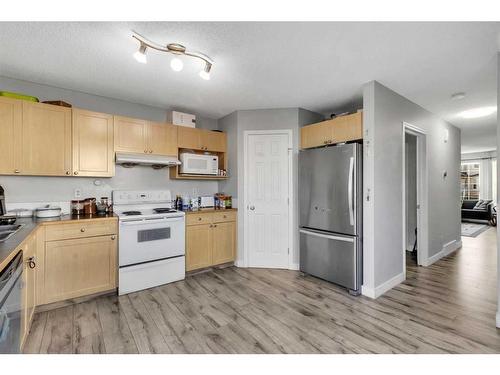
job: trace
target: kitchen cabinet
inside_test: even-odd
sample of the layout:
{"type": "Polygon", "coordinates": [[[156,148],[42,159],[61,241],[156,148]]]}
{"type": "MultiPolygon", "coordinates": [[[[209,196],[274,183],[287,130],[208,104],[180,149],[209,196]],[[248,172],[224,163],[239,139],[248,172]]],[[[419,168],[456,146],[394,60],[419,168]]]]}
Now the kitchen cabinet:
{"type": "Polygon", "coordinates": [[[203,224],[190,227],[186,232],[186,271],[190,271],[196,269],[204,268],[212,265],[212,224],[203,224]]]}
{"type": "Polygon", "coordinates": [[[213,224],[213,239],[212,260],[212,264],[216,265],[234,261],[235,257],[236,235],[236,222],[223,222],[213,224]]]}
{"type": "Polygon", "coordinates": [[[175,156],[177,155],[177,126],[169,124],[163,123],[159,123],[149,122],[147,128],[147,148],[149,152],[153,154],[175,156]]]}
{"type": "Polygon", "coordinates": [[[227,146],[227,139],[225,133],[202,129],[178,126],[178,147],[186,149],[200,150],[216,152],[226,152],[227,146]]]}
{"type": "Polygon", "coordinates": [[[117,248],[117,242],[116,235],[108,235],[104,236],[89,237],[46,242],[44,252],[44,292],[43,303],[50,303],[110,290],[116,288],[117,248]]]}
{"type": "Polygon", "coordinates": [[[72,114],[72,131],[73,171],[73,175],[77,176],[110,177],[114,175],[114,146],[113,139],[114,135],[113,116],[108,114],[88,111],[80,109],[73,109],[72,114]]]}
{"type": "Polygon", "coordinates": [[[22,347],[29,332],[36,304],[36,263],[37,241],[36,230],[22,243],[20,247],[23,252],[23,284],[21,302],[22,309],[21,312],[21,347],[22,347]]]}
{"type": "Polygon", "coordinates": [[[145,120],[136,119],[118,116],[114,116],[114,150],[116,151],[138,153],[144,153],[148,152],[146,143],[147,137],[147,121],[145,120]]]}
{"type": "Polygon", "coordinates": [[[338,143],[359,140],[363,138],[362,111],[359,112],[314,124],[302,127],[301,130],[301,149],[321,146],[338,143]]]}
{"type": "Polygon", "coordinates": [[[0,97],[0,174],[13,174],[19,171],[18,158],[18,151],[20,147],[22,120],[22,102],[14,99],[0,97]]]}
{"type": "Polygon", "coordinates": [[[199,212],[188,213],[186,217],[186,271],[190,271],[235,261],[236,247],[236,210],[229,210],[224,212],[214,211],[199,212]]]}
{"type": "Polygon", "coordinates": [[[22,102],[23,113],[20,148],[20,172],[15,172],[24,175],[62,176],[71,174],[71,109],[69,108],[40,103],[28,102],[22,102]]]}
{"type": "Polygon", "coordinates": [[[115,151],[138,153],[145,153],[161,155],[177,155],[177,127],[171,124],[154,122],[143,120],[116,116],[114,117],[115,133],[115,151]]]}

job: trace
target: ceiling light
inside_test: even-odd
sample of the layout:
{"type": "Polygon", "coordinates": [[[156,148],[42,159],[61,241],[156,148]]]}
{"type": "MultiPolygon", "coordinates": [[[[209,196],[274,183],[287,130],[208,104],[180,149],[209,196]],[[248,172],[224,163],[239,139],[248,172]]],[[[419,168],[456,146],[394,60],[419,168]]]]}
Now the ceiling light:
{"type": "Polygon", "coordinates": [[[141,43],[139,50],[134,53],[133,55],[136,60],[141,63],[145,64],[147,63],[146,50],[147,48],[145,44],[141,43]]]}
{"type": "Polygon", "coordinates": [[[200,77],[204,79],[205,80],[210,80],[210,76],[211,64],[207,63],[206,62],[204,69],[199,73],[200,77]]]}
{"type": "Polygon", "coordinates": [[[457,92],[459,93],[455,93],[451,95],[451,99],[454,100],[460,100],[465,98],[466,94],[463,92],[457,92]]]}
{"type": "MultiPolygon", "coordinates": [[[[183,45],[176,43],[171,43],[166,45],[160,45],[134,32],[132,37],[139,41],[140,45],[140,50],[133,55],[140,62],[145,63],[147,62],[145,53],[147,47],[157,51],[170,53],[176,55],[181,55],[193,57],[201,60],[205,63],[205,67],[200,73],[201,77],[206,80],[210,80],[210,71],[214,61],[204,54],[202,53],[188,50],[183,45]]],[[[183,62],[179,58],[175,58],[170,61],[171,68],[175,71],[181,71],[183,68],[183,62]]]]}
{"type": "Polygon", "coordinates": [[[181,71],[183,68],[183,61],[178,58],[173,58],[170,63],[171,69],[177,72],[181,71]]]}
{"type": "Polygon", "coordinates": [[[458,116],[467,119],[478,118],[488,116],[496,112],[497,108],[496,106],[488,106],[486,107],[481,107],[468,110],[459,113],[458,116]]]}

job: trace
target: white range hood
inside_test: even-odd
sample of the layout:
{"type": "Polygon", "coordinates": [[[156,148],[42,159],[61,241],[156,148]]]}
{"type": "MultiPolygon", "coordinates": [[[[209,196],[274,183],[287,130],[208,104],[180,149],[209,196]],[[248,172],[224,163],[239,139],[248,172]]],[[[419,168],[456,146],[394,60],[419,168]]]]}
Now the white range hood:
{"type": "Polygon", "coordinates": [[[146,165],[156,167],[163,167],[176,166],[181,164],[177,157],[171,156],[157,155],[147,154],[129,153],[117,152],[116,155],[115,162],[126,167],[131,167],[137,165],[146,165]]]}

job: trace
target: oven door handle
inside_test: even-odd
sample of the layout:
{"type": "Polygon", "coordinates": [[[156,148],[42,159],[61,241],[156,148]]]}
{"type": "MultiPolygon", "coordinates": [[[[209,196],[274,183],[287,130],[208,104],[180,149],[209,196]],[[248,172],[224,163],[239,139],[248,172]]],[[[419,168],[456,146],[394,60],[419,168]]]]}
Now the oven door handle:
{"type": "Polygon", "coordinates": [[[151,219],[144,219],[136,220],[124,221],[120,221],[120,225],[125,226],[132,226],[143,225],[154,224],[169,223],[173,223],[180,222],[184,220],[184,217],[178,217],[177,218],[173,218],[151,219]]]}

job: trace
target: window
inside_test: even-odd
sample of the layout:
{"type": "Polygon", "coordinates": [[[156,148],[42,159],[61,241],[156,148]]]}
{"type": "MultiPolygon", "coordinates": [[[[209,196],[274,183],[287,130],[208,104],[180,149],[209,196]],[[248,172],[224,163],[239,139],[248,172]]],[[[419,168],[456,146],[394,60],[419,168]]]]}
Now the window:
{"type": "Polygon", "coordinates": [[[495,205],[496,207],[497,201],[497,161],[496,159],[492,159],[491,164],[491,173],[492,179],[491,177],[492,185],[492,198],[495,205]]]}
{"type": "Polygon", "coordinates": [[[480,164],[477,162],[463,162],[461,165],[461,194],[462,200],[478,200],[480,191],[479,190],[480,164]]]}

